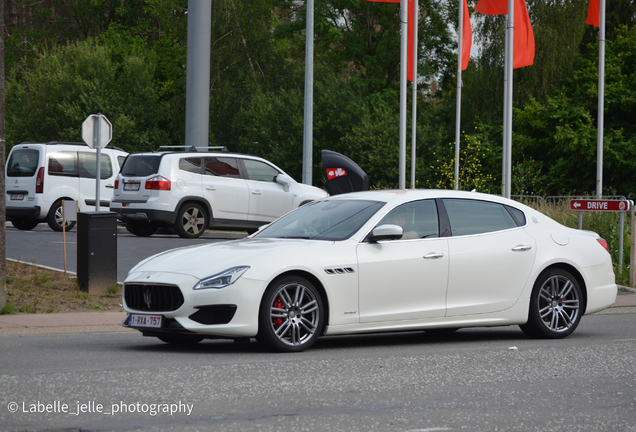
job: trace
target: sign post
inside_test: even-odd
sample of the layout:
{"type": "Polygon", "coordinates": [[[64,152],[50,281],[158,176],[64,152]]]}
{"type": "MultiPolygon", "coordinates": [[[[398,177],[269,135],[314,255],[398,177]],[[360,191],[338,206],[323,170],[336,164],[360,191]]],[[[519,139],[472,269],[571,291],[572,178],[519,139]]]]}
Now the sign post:
{"type": "Polygon", "coordinates": [[[82,125],[82,138],[90,148],[96,149],[96,196],[95,211],[100,211],[100,199],[101,165],[100,161],[101,149],[107,146],[107,145],[112,139],[112,125],[106,117],[100,113],[88,116],[82,125]]]}
{"type": "MultiPolygon", "coordinates": [[[[582,229],[582,211],[591,211],[620,212],[619,247],[619,273],[622,273],[623,263],[623,247],[624,225],[624,214],[632,208],[633,204],[631,201],[625,199],[619,200],[587,199],[572,199],[570,202],[570,209],[579,212],[579,229],[582,229]]],[[[634,241],[632,240],[632,251],[631,255],[633,256],[634,241]]],[[[634,235],[633,230],[632,231],[632,239],[634,235]]],[[[630,282],[631,280],[631,269],[630,271],[630,282]]]]}

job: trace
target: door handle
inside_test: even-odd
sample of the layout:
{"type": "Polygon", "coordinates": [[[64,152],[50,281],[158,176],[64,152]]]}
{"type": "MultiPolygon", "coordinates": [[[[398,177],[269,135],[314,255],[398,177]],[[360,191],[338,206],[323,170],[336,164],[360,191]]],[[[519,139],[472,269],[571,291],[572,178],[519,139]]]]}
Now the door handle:
{"type": "Polygon", "coordinates": [[[520,245],[513,248],[512,247],[512,251],[519,252],[527,251],[533,248],[532,247],[531,245],[520,245]]]}
{"type": "Polygon", "coordinates": [[[445,254],[441,253],[429,253],[422,258],[427,259],[436,259],[443,258],[445,254]]]}
{"type": "Polygon", "coordinates": [[[259,192],[258,190],[256,191],[252,191],[251,193],[255,195],[260,195],[262,194],[260,190],[259,192]]]}
{"type": "Polygon", "coordinates": [[[212,191],[216,190],[216,187],[212,186],[208,186],[207,185],[206,190],[210,190],[212,191]]]}
{"type": "Polygon", "coordinates": [[[113,189],[114,187],[115,186],[108,184],[110,185],[105,185],[106,188],[109,188],[113,189]]]}

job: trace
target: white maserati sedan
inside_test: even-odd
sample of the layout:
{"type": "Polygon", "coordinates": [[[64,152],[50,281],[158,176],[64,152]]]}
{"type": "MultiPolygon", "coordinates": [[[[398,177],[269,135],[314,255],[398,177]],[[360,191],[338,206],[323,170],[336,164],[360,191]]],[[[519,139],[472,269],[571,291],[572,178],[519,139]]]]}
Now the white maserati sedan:
{"type": "Polygon", "coordinates": [[[561,339],[574,332],[583,316],[612,306],[618,293],[607,243],[595,233],[567,228],[521,203],[495,196],[477,193],[437,190],[388,190],[344,194],[321,199],[294,210],[245,239],[170,250],[147,259],[131,269],[123,288],[123,303],[128,315],[123,325],[171,344],[191,344],[207,338],[254,338],[274,351],[292,352],[306,350],[321,336],[328,335],[414,330],[443,333],[467,327],[518,325],[529,337],[561,339]]]}

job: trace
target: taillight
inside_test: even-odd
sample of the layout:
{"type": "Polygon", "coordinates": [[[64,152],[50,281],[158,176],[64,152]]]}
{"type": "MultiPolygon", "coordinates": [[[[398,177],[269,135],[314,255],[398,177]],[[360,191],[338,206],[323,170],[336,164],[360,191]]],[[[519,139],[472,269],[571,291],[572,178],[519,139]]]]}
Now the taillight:
{"type": "Polygon", "coordinates": [[[114,184],[114,188],[116,191],[119,187],[119,181],[120,180],[116,179],[114,184]]]}
{"type": "Polygon", "coordinates": [[[171,181],[162,176],[157,175],[157,176],[151,178],[145,181],[145,189],[156,190],[170,190],[171,186],[171,181]]]}
{"type": "Polygon", "coordinates": [[[41,167],[38,171],[36,179],[36,184],[35,193],[43,193],[44,181],[44,167],[41,167]]]}
{"type": "Polygon", "coordinates": [[[603,238],[598,238],[597,240],[600,245],[604,247],[605,250],[609,253],[610,253],[609,246],[606,240],[602,239],[603,238]]]}

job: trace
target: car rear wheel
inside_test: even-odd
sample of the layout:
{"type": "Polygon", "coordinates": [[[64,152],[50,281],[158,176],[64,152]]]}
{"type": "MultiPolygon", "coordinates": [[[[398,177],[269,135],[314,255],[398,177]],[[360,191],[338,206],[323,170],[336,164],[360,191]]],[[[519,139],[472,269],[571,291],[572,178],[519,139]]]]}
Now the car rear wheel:
{"type": "MultiPolygon", "coordinates": [[[[49,226],[52,230],[60,232],[63,231],[63,219],[62,200],[58,200],[51,207],[48,214],[47,218],[47,222],[49,226]]],[[[75,221],[66,221],[66,226],[65,230],[69,231],[75,226],[75,221]]]]}
{"type": "Polygon", "coordinates": [[[300,352],[312,346],[320,335],[323,326],[324,314],[323,303],[320,294],[311,282],[299,276],[287,276],[273,283],[266,291],[261,304],[259,315],[259,332],[257,340],[273,350],[281,352],[300,352]]]}
{"type": "Polygon", "coordinates": [[[193,203],[186,203],[181,208],[177,216],[177,220],[175,224],[174,228],[178,235],[183,238],[199,238],[208,227],[208,218],[204,210],[200,205],[193,203]]]}
{"type": "Polygon", "coordinates": [[[136,236],[145,237],[151,236],[153,234],[157,231],[158,227],[155,223],[146,221],[126,220],[126,228],[128,231],[136,236]]]}
{"type": "Polygon", "coordinates": [[[571,334],[579,324],[583,310],[583,300],[582,291],[577,280],[568,272],[562,269],[555,268],[543,272],[536,281],[531,296],[528,322],[520,326],[523,332],[532,337],[538,338],[555,339],[563,338],[571,334]]]}
{"type": "Polygon", "coordinates": [[[18,219],[12,219],[11,222],[14,227],[19,230],[31,230],[36,227],[39,223],[39,221],[35,219],[26,219],[20,218],[18,219]]]}

